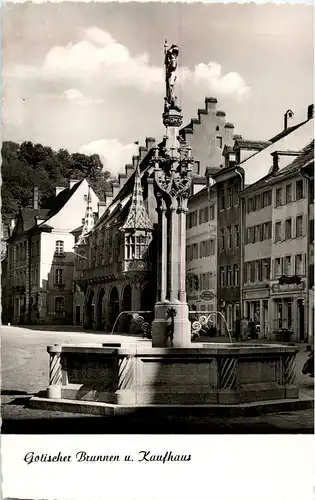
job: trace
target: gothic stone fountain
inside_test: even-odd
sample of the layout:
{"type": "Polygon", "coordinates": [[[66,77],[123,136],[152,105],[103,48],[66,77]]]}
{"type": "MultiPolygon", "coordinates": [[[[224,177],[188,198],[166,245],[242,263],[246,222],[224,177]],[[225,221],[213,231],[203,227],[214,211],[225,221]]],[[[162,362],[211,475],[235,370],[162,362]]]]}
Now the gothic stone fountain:
{"type": "MultiPolygon", "coordinates": [[[[151,405],[166,405],[169,409],[173,405],[191,405],[192,410],[197,405],[214,408],[223,405],[242,405],[246,403],[294,399],[298,398],[298,389],[295,384],[295,366],[296,348],[279,345],[274,345],[191,343],[191,327],[188,317],[185,286],[185,242],[187,202],[190,191],[193,159],[189,148],[181,147],[178,137],[183,118],[174,90],[179,49],[173,44],[169,49],[165,44],[165,57],[166,93],[163,120],[166,130],[163,147],[157,148],[153,159],[154,173],[154,185],[158,216],[158,268],[157,285],[158,293],[152,330],[152,343],[106,344],[98,347],[61,345],[48,347],[50,358],[50,384],[47,391],[47,398],[41,398],[42,405],[59,409],[66,408],[70,411],[80,405],[80,411],[90,413],[113,414],[116,410],[151,405]]],[[[40,405],[40,398],[33,398],[33,406],[40,405]]]]}

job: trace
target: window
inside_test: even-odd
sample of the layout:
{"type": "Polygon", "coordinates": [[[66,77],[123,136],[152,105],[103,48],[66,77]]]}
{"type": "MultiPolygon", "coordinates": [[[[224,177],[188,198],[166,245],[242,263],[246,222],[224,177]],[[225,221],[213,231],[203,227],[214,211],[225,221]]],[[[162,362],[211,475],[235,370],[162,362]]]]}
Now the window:
{"type": "Polygon", "coordinates": [[[301,215],[296,217],[296,237],[302,237],[303,235],[303,216],[301,215]]]}
{"type": "Polygon", "coordinates": [[[198,243],[194,243],[192,246],[192,259],[195,260],[193,259],[198,259],[198,243]]]}
{"type": "Polygon", "coordinates": [[[221,149],[222,149],[222,143],[223,145],[222,137],[218,136],[216,138],[216,146],[221,149]]]}
{"type": "Polygon", "coordinates": [[[255,228],[255,241],[258,242],[260,241],[260,225],[256,225],[255,228]]]}
{"type": "Polygon", "coordinates": [[[276,190],[276,194],[275,207],[277,207],[281,206],[282,202],[282,188],[277,188],[276,190]]]}
{"type": "Polygon", "coordinates": [[[297,201],[303,198],[304,197],[303,188],[303,180],[298,180],[300,181],[296,181],[296,199],[297,201]]]}
{"type": "Polygon", "coordinates": [[[264,240],[268,239],[268,222],[267,222],[263,224],[263,238],[264,240]]]}
{"type": "Polygon", "coordinates": [[[249,281],[251,282],[255,282],[255,262],[253,261],[254,262],[250,262],[249,269],[249,281]]]}
{"type": "Polygon", "coordinates": [[[247,201],[247,212],[249,213],[253,211],[253,199],[251,198],[250,197],[247,201]]]}
{"type": "Polygon", "coordinates": [[[236,263],[234,266],[234,273],[233,271],[234,277],[234,286],[238,286],[239,284],[239,267],[236,263]]]}
{"type": "Polygon", "coordinates": [[[221,229],[220,232],[220,238],[221,246],[221,250],[225,250],[225,233],[224,229],[221,229]]]}
{"type": "Polygon", "coordinates": [[[264,237],[263,236],[263,224],[260,224],[259,227],[259,240],[262,241],[263,241],[264,237]]]}
{"type": "Polygon", "coordinates": [[[232,273],[231,266],[227,266],[227,286],[231,286],[232,284],[232,273]]]}
{"type": "Polygon", "coordinates": [[[219,270],[220,278],[220,287],[224,287],[225,286],[224,271],[224,267],[220,267],[220,272],[219,270]]]}
{"type": "Polygon", "coordinates": [[[207,257],[210,255],[211,249],[211,240],[206,240],[201,242],[200,243],[200,255],[199,253],[200,258],[207,257]]]}
{"type": "Polygon", "coordinates": [[[255,198],[256,210],[260,210],[262,207],[261,199],[261,195],[259,194],[255,196],[255,198]]]}
{"type": "Polygon", "coordinates": [[[235,186],[234,195],[234,205],[237,206],[239,202],[239,196],[240,188],[240,184],[237,183],[235,186]]]}
{"type": "Polygon", "coordinates": [[[277,277],[281,276],[281,258],[276,258],[274,262],[274,276],[277,277]]]}
{"type": "Polygon", "coordinates": [[[204,224],[202,223],[208,222],[209,218],[209,210],[207,206],[199,210],[199,224],[204,224]]]}
{"type": "Polygon", "coordinates": [[[310,242],[313,243],[314,241],[314,219],[311,219],[309,222],[310,228],[309,232],[310,238],[310,242]]]}
{"type": "Polygon", "coordinates": [[[210,205],[209,210],[210,208],[210,220],[214,220],[215,216],[215,207],[214,205],[210,205]]]}
{"type": "Polygon", "coordinates": [[[55,251],[56,255],[63,255],[64,253],[64,241],[58,240],[57,242],[56,240],[56,244],[55,251]]]}
{"type": "Polygon", "coordinates": [[[56,314],[60,314],[64,312],[65,308],[65,299],[62,297],[56,297],[55,300],[55,312],[56,314]]]}
{"type": "Polygon", "coordinates": [[[286,204],[291,203],[292,201],[292,184],[288,184],[287,186],[286,184],[286,189],[285,193],[286,199],[286,204]]]}
{"type": "Polygon", "coordinates": [[[63,284],[63,269],[56,269],[55,272],[55,284],[58,285],[63,284]]]}
{"type": "Polygon", "coordinates": [[[228,249],[231,249],[232,247],[232,229],[230,225],[227,229],[228,233],[228,249]]]}
{"type": "Polygon", "coordinates": [[[34,284],[37,285],[38,285],[38,268],[35,268],[34,273],[34,284]]]}
{"type": "Polygon", "coordinates": [[[239,229],[239,225],[235,225],[235,247],[238,247],[240,244],[240,238],[239,229]]]}
{"type": "Polygon", "coordinates": [[[270,258],[266,259],[263,259],[262,264],[262,280],[269,280],[270,278],[270,258]]]}
{"type": "Polygon", "coordinates": [[[271,239],[272,237],[272,221],[270,221],[266,224],[268,224],[268,239],[271,239]]]}
{"type": "Polygon", "coordinates": [[[275,242],[280,242],[281,240],[281,222],[276,222],[275,225],[275,242]]]}
{"type": "Polygon", "coordinates": [[[229,187],[227,190],[227,208],[230,208],[232,205],[232,187],[229,187]]]}
{"type": "Polygon", "coordinates": [[[225,193],[224,189],[221,189],[219,193],[220,204],[220,208],[221,210],[225,209],[225,193]]]}
{"type": "Polygon", "coordinates": [[[291,274],[291,256],[285,256],[284,259],[284,275],[286,276],[290,276],[291,274]]]}
{"type": "Polygon", "coordinates": [[[261,282],[262,280],[262,260],[258,260],[257,262],[256,260],[256,275],[257,281],[261,282]]]}
{"type": "Polygon", "coordinates": [[[314,179],[312,179],[309,184],[309,188],[310,194],[309,192],[310,199],[310,203],[313,204],[314,202],[314,179]]]}
{"type": "Polygon", "coordinates": [[[255,235],[256,235],[255,230],[255,226],[254,226],[250,228],[251,230],[251,242],[254,243],[256,242],[255,235]]]}
{"type": "Polygon", "coordinates": [[[285,224],[285,239],[287,240],[292,238],[292,219],[290,218],[291,219],[286,219],[285,224]]]}
{"type": "Polygon", "coordinates": [[[298,277],[299,276],[304,274],[303,263],[303,255],[301,254],[297,254],[295,257],[295,273],[298,277]]]}
{"type": "Polygon", "coordinates": [[[36,241],[36,255],[39,255],[40,252],[39,241],[36,241]]]}
{"type": "Polygon", "coordinates": [[[266,207],[271,205],[271,191],[267,191],[263,193],[263,207],[266,207]]]}

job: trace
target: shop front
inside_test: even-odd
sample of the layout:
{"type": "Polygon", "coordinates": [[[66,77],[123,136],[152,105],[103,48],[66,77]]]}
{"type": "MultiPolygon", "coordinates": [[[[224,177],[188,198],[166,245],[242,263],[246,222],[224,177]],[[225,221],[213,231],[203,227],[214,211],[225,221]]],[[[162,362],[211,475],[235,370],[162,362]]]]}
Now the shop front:
{"type": "Polygon", "coordinates": [[[256,331],[258,334],[259,338],[270,338],[271,331],[270,327],[269,308],[270,293],[269,289],[269,285],[264,284],[264,285],[253,287],[244,287],[243,292],[243,315],[245,318],[254,322],[256,331]]]}
{"type": "Polygon", "coordinates": [[[307,323],[306,300],[305,282],[300,283],[280,284],[273,284],[271,288],[272,329],[272,336],[275,340],[290,341],[303,341],[307,340],[307,323]]]}

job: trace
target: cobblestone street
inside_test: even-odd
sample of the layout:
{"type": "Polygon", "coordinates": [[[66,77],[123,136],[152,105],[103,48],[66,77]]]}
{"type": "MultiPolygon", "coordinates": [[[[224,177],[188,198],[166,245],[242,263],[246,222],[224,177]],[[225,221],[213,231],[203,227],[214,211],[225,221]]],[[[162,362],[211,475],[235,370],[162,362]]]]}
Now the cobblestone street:
{"type": "MultiPolygon", "coordinates": [[[[310,409],[297,411],[268,414],[252,417],[223,418],[203,416],[199,418],[178,417],[160,419],[154,422],[150,421],[150,425],[134,418],[117,417],[113,419],[106,417],[90,416],[27,408],[28,399],[39,391],[45,390],[48,385],[48,356],[46,346],[58,343],[80,343],[99,344],[107,340],[108,336],[100,334],[84,333],[72,330],[67,332],[55,331],[44,331],[13,327],[2,327],[2,416],[3,422],[2,433],[55,433],[73,433],[77,432],[108,433],[116,432],[123,433],[134,432],[143,433],[280,433],[294,432],[299,433],[313,433],[314,410],[310,409]]],[[[303,344],[298,355],[296,366],[298,382],[301,392],[306,395],[313,396],[314,384],[312,379],[301,374],[302,367],[308,354],[303,344]]],[[[122,340],[121,336],[112,338],[122,340]]]]}

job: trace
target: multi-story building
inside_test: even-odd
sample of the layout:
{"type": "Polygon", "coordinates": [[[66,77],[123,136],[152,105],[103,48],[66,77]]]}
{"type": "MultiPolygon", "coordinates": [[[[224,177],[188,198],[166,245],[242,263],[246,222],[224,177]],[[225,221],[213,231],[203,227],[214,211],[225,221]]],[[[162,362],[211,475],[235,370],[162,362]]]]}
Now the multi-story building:
{"type": "Polygon", "coordinates": [[[211,190],[211,186],[205,186],[202,190],[191,196],[188,203],[189,212],[186,221],[186,246],[187,300],[190,307],[195,306],[197,311],[214,311],[217,309],[216,300],[216,275],[217,271],[216,258],[216,241],[217,237],[216,226],[216,215],[217,205],[216,201],[215,190],[211,190]]]}
{"type": "MultiPolygon", "coordinates": [[[[217,280],[217,297],[219,310],[227,319],[229,328],[233,329],[237,315],[253,316],[258,315],[258,298],[252,297],[251,305],[245,304],[249,309],[245,310],[242,303],[241,288],[241,282],[244,278],[244,255],[246,249],[246,260],[248,257],[248,251],[245,247],[245,226],[246,221],[244,204],[239,202],[239,192],[267,175],[271,167],[271,154],[278,150],[300,150],[305,144],[313,138],[313,107],[309,106],[307,120],[284,131],[268,141],[248,141],[239,136],[234,137],[235,141],[233,147],[226,147],[223,152],[225,159],[224,167],[213,175],[217,191],[218,204],[217,219],[217,231],[218,235],[217,250],[218,257],[217,262],[218,269],[217,280]]],[[[281,168],[285,167],[292,160],[292,156],[281,155],[281,168]]],[[[253,258],[251,268],[253,273],[255,268],[260,269],[261,263],[255,261],[260,259],[253,258]]],[[[259,225],[254,219],[251,223],[254,227],[259,225]]],[[[268,315],[268,311],[264,311],[264,317],[268,315]]],[[[251,236],[253,231],[259,231],[251,228],[251,236]]],[[[263,264],[269,266],[268,262],[263,264]]]]}
{"type": "Polygon", "coordinates": [[[309,240],[308,231],[309,223],[308,210],[310,181],[301,174],[301,169],[313,159],[313,142],[300,152],[280,151],[273,151],[269,174],[247,188],[242,194],[245,208],[243,218],[245,230],[243,276],[243,297],[244,315],[260,325],[260,335],[269,338],[277,338],[297,340],[307,340],[308,323],[307,310],[309,285],[307,276],[309,240]],[[286,164],[288,160],[292,162],[281,169],[281,161],[286,164]]]}
{"type": "MultiPolygon", "coordinates": [[[[82,222],[88,193],[88,183],[84,180],[79,182],[72,180],[68,188],[56,188],[56,196],[51,205],[50,209],[38,209],[38,189],[34,193],[34,208],[21,210],[17,218],[15,226],[8,241],[8,321],[14,324],[25,323],[72,323],[73,309],[73,296],[74,237],[71,231],[82,222]]],[[[97,212],[98,196],[91,190],[93,211],[97,212]]]]}

